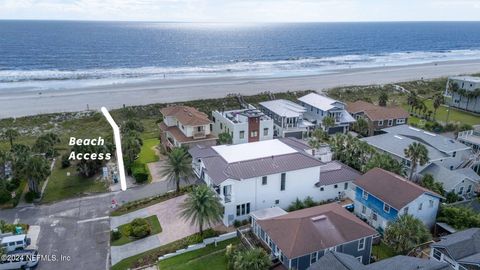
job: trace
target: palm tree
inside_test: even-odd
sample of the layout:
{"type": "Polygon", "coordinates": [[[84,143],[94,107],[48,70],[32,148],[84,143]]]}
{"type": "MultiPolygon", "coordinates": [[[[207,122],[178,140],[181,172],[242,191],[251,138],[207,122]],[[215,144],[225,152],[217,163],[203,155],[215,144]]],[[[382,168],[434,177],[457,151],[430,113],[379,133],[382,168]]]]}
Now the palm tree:
{"type": "Polygon", "coordinates": [[[233,139],[231,134],[227,132],[223,132],[218,135],[218,144],[232,144],[233,139]]]}
{"type": "Polygon", "coordinates": [[[207,185],[201,185],[193,188],[186,199],[181,205],[181,209],[180,215],[185,219],[190,221],[192,225],[194,224],[198,225],[200,234],[203,234],[203,230],[206,225],[211,226],[221,221],[223,214],[223,208],[219,198],[216,195],[207,185]]]}
{"type": "Polygon", "coordinates": [[[262,270],[269,269],[271,262],[268,255],[264,250],[259,248],[254,248],[256,249],[251,249],[244,251],[237,252],[234,256],[234,260],[233,269],[236,270],[262,270]]]}
{"type": "Polygon", "coordinates": [[[387,104],[389,98],[387,93],[386,92],[382,92],[379,96],[379,101],[378,99],[379,106],[385,107],[387,104]]]}
{"type": "Polygon", "coordinates": [[[129,170],[132,167],[134,162],[137,158],[141,150],[141,143],[135,136],[127,135],[129,136],[124,136],[122,140],[122,148],[125,164],[125,165],[129,170]]]}
{"type": "Polygon", "coordinates": [[[411,163],[411,167],[409,176],[409,180],[413,180],[412,179],[413,174],[416,169],[418,164],[422,166],[427,163],[429,159],[428,156],[428,150],[423,144],[415,142],[414,142],[407,147],[409,148],[404,149],[404,153],[406,157],[410,159],[411,163]]]}
{"type": "Polygon", "coordinates": [[[408,105],[410,105],[410,111],[412,111],[416,104],[417,104],[418,100],[416,92],[412,91],[411,91],[408,96],[407,101],[408,105]]]}
{"type": "Polygon", "coordinates": [[[178,147],[174,147],[170,153],[168,153],[167,159],[163,169],[161,173],[163,177],[167,177],[171,181],[175,182],[176,186],[176,191],[179,192],[180,190],[180,182],[182,178],[187,178],[192,175],[191,158],[184,148],[178,147]]]}
{"type": "Polygon", "coordinates": [[[14,140],[20,136],[19,132],[14,129],[8,129],[4,132],[3,136],[4,138],[9,140],[10,144],[10,147],[13,148],[13,144],[14,140]]]}
{"type": "Polygon", "coordinates": [[[444,104],[444,98],[442,94],[436,94],[433,98],[434,117],[434,119],[436,118],[436,114],[438,109],[441,105],[443,102],[444,104]]]}
{"type": "Polygon", "coordinates": [[[406,214],[401,216],[394,221],[388,224],[387,228],[385,230],[384,238],[387,244],[392,247],[398,253],[405,253],[417,246],[430,240],[432,236],[429,231],[423,223],[418,219],[408,214],[406,214]]]}
{"type": "Polygon", "coordinates": [[[480,95],[480,88],[475,88],[477,89],[473,90],[473,94],[475,98],[475,102],[474,107],[475,109],[477,105],[478,98],[480,95]]]}
{"type": "Polygon", "coordinates": [[[328,133],[330,127],[333,127],[335,124],[335,119],[331,116],[327,116],[322,119],[322,124],[324,128],[324,130],[328,133]]]}
{"type": "Polygon", "coordinates": [[[377,168],[377,167],[394,173],[400,175],[402,175],[404,170],[402,164],[387,154],[377,153],[375,153],[367,162],[363,172],[369,171],[370,169],[377,168]]]}
{"type": "Polygon", "coordinates": [[[359,118],[353,125],[353,129],[361,135],[363,136],[367,136],[369,133],[369,126],[367,121],[363,118],[359,118]]]}
{"type": "Polygon", "coordinates": [[[50,174],[50,168],[47,161],[43,156],[35,155],[28,159],[26,164],[24,173],[26,178],[28,179],[28,184],[30,192],[39,193],[39,185],[40,181],[45,180],[50,174]]]}

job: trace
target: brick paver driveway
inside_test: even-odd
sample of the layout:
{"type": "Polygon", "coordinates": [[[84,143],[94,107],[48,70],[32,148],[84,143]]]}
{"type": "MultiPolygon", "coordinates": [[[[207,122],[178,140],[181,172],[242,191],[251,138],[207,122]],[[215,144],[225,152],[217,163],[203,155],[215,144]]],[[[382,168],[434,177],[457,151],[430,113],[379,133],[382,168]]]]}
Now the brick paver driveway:
{"type": "Polygon", "coordinates": [[[179,216],[181,210],[180,205],[185,199],[187,195],[182,195],[146,208],[121,216],[111,218],[111,229],[115,228],[122,224],[127,223],[138,217],[147,217],[153,215],[157,216],[162,227],[162,232],[159,234],[150,236],[146,238],[121,246],[111,246],[111,255],[112,265],[124,259],[160,246],[170,243],[198,232],[197,227],[190,224],[190,222],[187,222],[179,216]]]}

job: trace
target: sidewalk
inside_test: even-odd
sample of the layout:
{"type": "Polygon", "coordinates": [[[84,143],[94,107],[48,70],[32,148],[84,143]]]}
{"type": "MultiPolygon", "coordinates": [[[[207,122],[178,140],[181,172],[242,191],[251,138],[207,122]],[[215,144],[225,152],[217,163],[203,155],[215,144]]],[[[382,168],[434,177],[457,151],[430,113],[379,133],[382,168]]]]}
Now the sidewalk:
{"type": "Polygon", "coordinates": [[[111,264],[114,265],[124,259],[170,243],[198,232],[198,228],[179,217],[180,210],[180,205],[185,199],[187,195],[183,195],[148,207],[140,210],[117,217],[111,217],[110,222],[110,227],[113,229],[121,225],[129,222],[136,218],[142,217],[143,218],[153,215],[157,216],[162,227],[162,232],[121,246],[111,246],[111,264]]]}

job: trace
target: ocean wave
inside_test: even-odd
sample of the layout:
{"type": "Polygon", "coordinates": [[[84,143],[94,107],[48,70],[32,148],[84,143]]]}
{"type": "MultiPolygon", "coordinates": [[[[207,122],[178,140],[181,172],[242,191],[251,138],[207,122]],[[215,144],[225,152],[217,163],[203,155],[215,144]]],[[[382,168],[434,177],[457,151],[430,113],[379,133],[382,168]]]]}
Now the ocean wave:
{"type": "Polygon", "coordinates": [[[417,64],[424,64],[444,61],[459,60],[469,60],[480,59],[480,50],[453,50],[445,51],[426,52],[422,51],[402,52],[383,54],[361,55],[350,55],[316,58],[299,58],[293,57],[283,60],[269,61],[235,60],[225,64],[217,64],[189,67],[151,67],[129,68],[97,69],[71,70],[0,70],[0,84],[11,84],[25,82],[73,81],[86,80],[94,81],[140,79],[153,79],[166,77],[170,79],[190,77],[231,76],[278,76],[319,74],[333,72],[344,69],[389,66],[397,66],[417,64]]]}

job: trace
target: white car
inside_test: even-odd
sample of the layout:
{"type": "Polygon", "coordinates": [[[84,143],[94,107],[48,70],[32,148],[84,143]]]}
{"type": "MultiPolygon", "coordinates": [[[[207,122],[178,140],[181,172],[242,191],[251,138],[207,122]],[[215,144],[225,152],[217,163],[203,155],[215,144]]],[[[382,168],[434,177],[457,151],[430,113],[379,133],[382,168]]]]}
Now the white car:
{"type": "Polygon", "coordinates": [[[15,235],[7,236],[2,238],[0,243],[0,247],[4,248],[7,252],[9,252],[17,250],[26,248],[29,244],[29,241],[25,233],[20,235],[15,235]]]}

